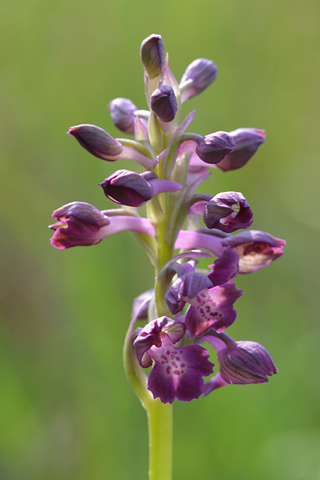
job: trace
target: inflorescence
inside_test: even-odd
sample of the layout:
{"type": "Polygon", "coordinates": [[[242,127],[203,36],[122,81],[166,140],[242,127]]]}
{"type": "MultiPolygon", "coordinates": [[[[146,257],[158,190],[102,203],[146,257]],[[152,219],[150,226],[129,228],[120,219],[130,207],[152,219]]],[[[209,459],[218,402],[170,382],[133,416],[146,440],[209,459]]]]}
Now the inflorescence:
{"type": "Polygon", "coordinates": [[[149,110],[140,110],[127,98],[115,98],[108,106],[112,121],[119,130],[135,138],[114,138],[100,127],[84,124],[69,128],[69,133],[90,153],[100,159],[113,162],[119,159],[129,159],[137,162],[145,169],[143,173],[119,169],[99,184],[107,198],[119,207],[104,211],[84,202],[70,202],[52,213],[57,222],[49,227],[55,231],[50,243],[59,250],[81,245],[94,245],[109,236],[124,230],[131,230],[141,242],[155,268],[155,287],[135,299],[130,328],[130,347],[134,353],[136,362],[144,369],[152,368],[146,380],[146,388],[164,403],[172,403],[175,399],[188,401],[228,384],[245,384],[266,382],[277,370],[267,350],[259,344],[251,341],[236,341],[224,332],[235,321],[237,314],[233,306],[242,293],[234,284],[238,273],[251,273],[268,265],[282,255],[285,242],[261,231],[247,230],[252,224],[253,214],[245,197],[239,192],[222,192],[215,195],[194,192],[210,174],[209,169],[234,170],[244,166],[265,140],[264,130],[250,128],[242,128],[229,132],[220,131],[204,136],[186,132],[196,112],[192,112],[180,122],[181,103],[199,94],[213,82],[217,75],[217,67],[212,61],[202,58],[190,63],[178,84],[170,69],[161,36],[152,34],[141,44],[141,58],[144,69],[144,83],[149,110]],[[217,351],[219,371],[205,383],[203,378],[212,375],[214,366],[209,360],[209,352],[202,345],[206,342],[217,351]],[[198,258],[208,259],[207,275],[197,270],[198,258]],[[146,205],[146,217],[141,216],[136,208],[146,205]],[[147,319],[147,323],[133,331],[134,324],[147,319]],[[234,234],[239,228],[245,231],[234,234]]]}

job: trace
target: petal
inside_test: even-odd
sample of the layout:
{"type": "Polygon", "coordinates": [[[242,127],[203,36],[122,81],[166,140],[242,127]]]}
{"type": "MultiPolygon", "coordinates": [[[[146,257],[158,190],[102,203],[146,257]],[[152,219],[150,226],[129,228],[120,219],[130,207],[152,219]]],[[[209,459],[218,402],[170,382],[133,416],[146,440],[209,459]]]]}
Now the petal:
{"type": "Polygon", "coordinates": [[[228,284],[214,287],[208,290],[204,290],[198,294],[195,298],[187,300],[191,305],[187,311],[185,320],[187,329],[192,337],[201,335],[209,329],[212,328],[219,333],[223,331],[233,323],[237,315],[236,311],[233,308],[233,303],[242,295],[242,291],[237,290],[234,284],[228,284]]]}
{"type": "Polygon", "coordinates": [[[163,342],[160,348],[152,347],[148,353],[154,359],[155,364],[149,376],[148,385],[148,390],[150,390],[155,398],[159,398],[164,403],[173,403],[174,398],[184,401],[189,401],[200,396],[203,392],[204,386],[203,376],[207,376],[211,374],[213,370],[213,364],[208,360],[209,352],[199,345],[190,345],[183,347],[175,347],[168,336],[163,342]]]}
{"type": "Polygon", "coordinates": [[[228,385],[228,381],[227,383],[221,376],[220,372],[218,372],[215,376],[205,383],[203,396],[206,396],[213,391],[224,386],[228,385]]]}
{"type": "Polygon", "coordinates": [[[227,247],[219,258],[217,258],[213,264],[208,266],[212,268],[212,271],[207,275],[210,280],[214,286],[225,284],[229,282],[234,280],[239,271],[239,256],[231,247],[227,247]]]}

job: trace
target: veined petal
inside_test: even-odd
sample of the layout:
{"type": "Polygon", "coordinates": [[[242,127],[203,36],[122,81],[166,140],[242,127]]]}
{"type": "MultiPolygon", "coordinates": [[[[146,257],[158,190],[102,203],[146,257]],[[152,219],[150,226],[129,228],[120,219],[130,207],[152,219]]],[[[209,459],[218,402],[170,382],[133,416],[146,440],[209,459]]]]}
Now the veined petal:
{"type": "Polygon", "coordinates": [[[204,335],[203,334],[212,327],[218,333],[223,331],[233,323],[237,315],[236,311],[233,308],[233,303],[242,295],[242,291],[237,290],[234,284],[226,284],[203,290],[192,299],[187,300],[190,306],[186,314],[185,321],[187,329],[190,333],[191,337],[204,335]]]}
{"type": "Polygon", "coordinates": [[[154,366],[149,376],[148,383],[148,388],[155,398],[159,398],[164,403],[173,403],[174,398],[183,401],[189,401],[200,396],[203,392],[204,386],[203,376],[209,376],[213,371],[213,364],[208,360],[209,354],[207,350],[198,345],[190,345],[182,347],[176,347],[172,342],[168,335],[163,339],[161,347],[153,347],[147,352],[155,362],[154,366]]]}

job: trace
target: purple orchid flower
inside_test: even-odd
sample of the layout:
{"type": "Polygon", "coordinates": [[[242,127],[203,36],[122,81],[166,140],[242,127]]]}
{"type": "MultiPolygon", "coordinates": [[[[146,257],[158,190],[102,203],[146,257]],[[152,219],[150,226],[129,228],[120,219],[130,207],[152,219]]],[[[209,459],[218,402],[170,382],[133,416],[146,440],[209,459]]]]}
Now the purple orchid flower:
{"type": "Polygon", "coordinates": [[[186,327],[192,337],[201,335],[206,331],[212,328],[217,332],[221,332],[231,325],[234,321],[237,314],[233,307],[233,303],[242,295],[242,291],[237,290],[234,284],[229,284],[214,286],[208,277],[192,270],[186,270],[181,266],[180,276],[172,285],[166,293],[165,298],[171,313],[176,314],[180,312],[184,307],[187,302],[190,305],[185,316],[185,321],[186,327]]]}
{"type": "Polygon", "coordinates": [[[51,241],[52,245],[59,249],[64,249],[76,246],[87,246],[96,244],[105,238],[121,231],[130,230],[143,234],[154,235],[154,228],[148,220],[143,218],[123,215],[108,217],[102,212],[95,207],[85,202],[72,202],[54,211],[52,217],[58,220],[58,222],[48,227],[55,231],[51,241]]]}
{"type": "Polygon", "coordinates": [[[175,244],[175,248],[181,249],[187,249],[202,248],[208,250],[220,258],[224,251],[229,246],[238,254],[239,260],[239,273],[250,273],[267,266],[284,253],[283,249],[286,243],[284,240],[276,238],[265,232],[253,230],[244,232],[234,235],[229,235],[219,231],[207,230],[203,229],[200,231],[180,231],[175,244]]]}
{"type": "Polygon", "coordinates": [[[198,345],[191,345],[179,347],[175,344],[185,335],[185,325],[181,322],[175,322],[167,317],[161,317],[150,322],[142,329],[138,330],[138,334],[133,344],[138,361],[142,367],[147,368],[151,366],[154,360],[154,365],[148,379],[147,389],[153,394],[154,398],[160,398],[161,402],[172,404],[175,398],[184,401],[189,401],[200,396],[204,390],[204,384],[203,377],[212,374],[214,365],[208,360],[209,354],[207,350],[198,345]]]}
{"type": "Polygon", "coordinates": [[[130,206],[138,207],[143,205],[157,194],[163,192],[172,192],[182,190],[183,186],[173,181],[159,179],[155,173],[148,171],[140,174],[126,170],[117,170],[103,182],[98,184],[103,188],[103,190],[106,196],[115,203],[130,206]]]}

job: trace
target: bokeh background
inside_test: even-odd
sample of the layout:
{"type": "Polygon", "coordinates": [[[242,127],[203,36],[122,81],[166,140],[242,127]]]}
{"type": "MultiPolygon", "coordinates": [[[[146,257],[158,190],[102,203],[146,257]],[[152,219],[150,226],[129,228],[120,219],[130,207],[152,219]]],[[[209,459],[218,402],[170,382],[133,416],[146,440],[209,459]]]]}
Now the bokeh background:
{"type": "Polygon", "coordinates": [[[173,72],[179,80],[187,65],[197,57],[211,58],[219,67],[218,79],[206,92],[184,104],[184,113],[198,109],[190,131],[203,134],[242,127],[265,128],[268,141],[242,170],[226,173],[216,171],[202,188],[212,194],[225,190],[243,191],[256,215],[253,227],[287,240],[286,255],[266,269],[237,279],[237,286],[244,289],[244,295],[237,303],[238,319],[229,332],[234,338],[259,341],[269,349],[280,372],[264,385],[226,387],[205,398],[174,405],[174,479],[265,480],[320,480],[319,299],[319,244],[320,240],[319,191],[320,158],[319,145],[320,3],[316,0],[272,0],[255,2],[248,0],[179,0],[151,1],[52,0],[2,1],[0,21],[1,41],[0,83],[1,257],[0,422],[0,480],[147,480],[147,427],[145,414],[127,382],[122,365],[122,346],[134,297],[153,285],[153,272],[138,242],[128,233],[118,234],[93,247],[57,251],[49,243],[52,210],[74,200],[89,202],[102,209],[110,207],[97,184],[118,168],[130,168],[124,161],[115,165],[93,158],[65,133],[71,125],[94,123],[119,136],[110,119],[105,105],[117,96],[130,97],[139,108],[146,108],[143,87],[143,71],[139,56],[140,41],[152,33],[162,34],[173,72]]]}

